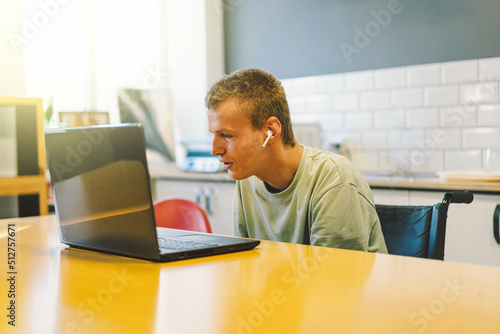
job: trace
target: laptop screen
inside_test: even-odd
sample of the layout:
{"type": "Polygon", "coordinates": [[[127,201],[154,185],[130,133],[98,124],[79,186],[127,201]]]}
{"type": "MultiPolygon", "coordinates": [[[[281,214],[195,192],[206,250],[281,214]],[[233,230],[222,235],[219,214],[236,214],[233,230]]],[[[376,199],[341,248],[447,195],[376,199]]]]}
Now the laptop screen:
{"type": "Polygon", "coordinates": [[[124,254],[141,254],[147,257],[158,254],[158,249],[146,157],[143,127],[137,124],[125,124],[117,126],[102,126],[60,129],[48,129],[45,135],[48,162],[53,189],[56,212],[60,227],[61,241],[71,245],[117,252],[124,254]]]}

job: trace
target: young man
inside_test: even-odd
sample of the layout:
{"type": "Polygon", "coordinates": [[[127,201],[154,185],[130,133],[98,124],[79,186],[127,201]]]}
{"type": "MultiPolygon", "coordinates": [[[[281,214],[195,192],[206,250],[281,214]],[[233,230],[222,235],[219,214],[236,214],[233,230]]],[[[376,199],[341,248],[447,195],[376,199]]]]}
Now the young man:
{"type": "Polygon", "coordinates": [[[212,154],[218,156],[231,177],[237,181],[234,203],[234,222],[235,234],[244,237],[384,253],[387,251],[370,188],[345,157],[317,149],[301,146],[294,137],[285,92],[280,82],[266,71],[251,69],[234,72],[215,84],[207,94],[205,102],[208,112],[209,131],[213,134],[212,154]]]}

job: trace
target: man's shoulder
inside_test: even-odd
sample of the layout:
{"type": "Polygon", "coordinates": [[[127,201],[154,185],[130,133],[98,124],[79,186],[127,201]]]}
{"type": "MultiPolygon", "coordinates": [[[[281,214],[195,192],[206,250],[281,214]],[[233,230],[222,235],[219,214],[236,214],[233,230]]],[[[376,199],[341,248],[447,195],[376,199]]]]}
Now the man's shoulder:
{"type": "Polygon", "coordinates": [[[349,159],[342,155],[335,153],[319,149],[306,147],[305,154],[306,154],[305,165],[305,169],[316,175],[316,178],[327,179],[334,183],[357,184],[364,182],[361,176],[349,159]]]}
{"type": "Polygon", "coordinates": [[[345,157],[341,155],[331,152],[323,150],[316,148],[306,147],[304,152],[305,156],[304,160],[306,164],[322,168],[353,168],[351,162],[345,157]]]}

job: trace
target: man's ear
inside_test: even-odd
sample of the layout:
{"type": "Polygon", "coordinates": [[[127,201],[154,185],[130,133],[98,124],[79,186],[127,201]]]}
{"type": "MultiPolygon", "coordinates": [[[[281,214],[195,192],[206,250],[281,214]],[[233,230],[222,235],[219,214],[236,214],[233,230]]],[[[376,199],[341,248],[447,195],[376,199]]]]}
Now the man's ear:
{"type": "Polygon", "coordinates": [[[263,128],[264,129],[267,136],[267,131],[271,131],[273,133],[271,138],[270,138],[268,142],[272,143],[273,142],[277,139],[281,137],[281,124],[277,117],[273,116],[272,116],[268,118],[264,124],[263,128]]]}

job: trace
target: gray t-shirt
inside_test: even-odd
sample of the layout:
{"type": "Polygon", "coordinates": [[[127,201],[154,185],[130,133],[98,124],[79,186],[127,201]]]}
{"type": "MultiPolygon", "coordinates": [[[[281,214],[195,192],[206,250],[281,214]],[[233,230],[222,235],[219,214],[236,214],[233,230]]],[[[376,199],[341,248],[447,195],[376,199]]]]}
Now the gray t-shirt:
{"type": "Polygon", "coordinates": [[[304,146],[304,153],[294,179],[288,188],[278,193],[268,191],[264,183],[254,176],[238,181],[234,200],[233,221],[236,235],[251,238],[365,251],[387,253],[387,250],[376,211],[372,194],[368,185],[359,173],[345,157],[329,152],[304,146]]]}

